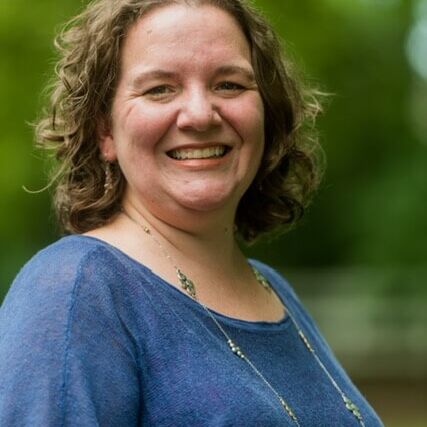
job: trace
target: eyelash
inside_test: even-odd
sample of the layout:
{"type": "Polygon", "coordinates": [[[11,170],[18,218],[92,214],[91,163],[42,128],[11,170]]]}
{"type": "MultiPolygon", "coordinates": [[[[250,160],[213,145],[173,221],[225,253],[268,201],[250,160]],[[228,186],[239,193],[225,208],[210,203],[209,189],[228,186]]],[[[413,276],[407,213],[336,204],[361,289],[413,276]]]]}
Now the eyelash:
{"type": "Polygon", "coordinates": [[[240,84],[230,81],[226,81],[219,83],[217,86],[217,88],[221,90],[234,91],[239,91],[245,89],[243,88],[245,87],[240,84]]]}
{"type": "Polygon", "coordinates": [[[172,92],[172,90],[169,86],[165,85],[159,85],[151,88],[145,92],[144,91],[144,95],[159,96],[165,95],[172,92]]]}
{"type": "MultiPolygon", "coordinates": [[[[166,97],[175,91],[169,86],[165,84],[163,85],[158,85],[151,88],[144,92],[143,95],[153,98],[159,98],[166,97]]],[[[229,92],[239,92],[244,90],[245,88],[244,86],[238,83],[230,81],[224,81],[219,83],[215,86],[215,90],[229,92]]]]}

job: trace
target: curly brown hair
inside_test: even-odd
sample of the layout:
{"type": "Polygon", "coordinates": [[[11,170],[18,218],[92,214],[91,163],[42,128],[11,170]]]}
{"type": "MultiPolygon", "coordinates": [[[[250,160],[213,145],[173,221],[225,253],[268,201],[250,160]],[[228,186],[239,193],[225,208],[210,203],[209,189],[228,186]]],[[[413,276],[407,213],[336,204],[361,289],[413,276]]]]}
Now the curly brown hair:
{"type": "Polygon", "coordinates": [[[119,210],[126,183],[118,165],[113,164],[112,177],[113,191],[104,191],[106,162],[102,161],[98,141],[98,125],[103,120],[108,120],[118,78],[122,40],[133,23],[150,10],[170,4],[183,3],[193,6],[208,4],[224,9],[235,18],[249,41],[256,79],[265,108],[265,149],[260,167],[256,177],[240,201],[235,221],[240,236],[247,241],[252,241],[261,234],[288,228],[301,218],[314,191],[318,186],[323,172],[321,150],[314,131],[314,120],[320,109],[315,91],[306,89],[294,74],[294,66],[284,55],[280,42],[271,26],[261,14],[245,0],[95,0],[80,14],[67,23],[54,42],[60,56],[50,94],[50,108],[37,125],[36,136],[38,144],[53,151],[57,162],[57,168],[54,174],[55,186],[54,203],[60,225],[68,232],[83,233],[107,223],[119,210]]]}

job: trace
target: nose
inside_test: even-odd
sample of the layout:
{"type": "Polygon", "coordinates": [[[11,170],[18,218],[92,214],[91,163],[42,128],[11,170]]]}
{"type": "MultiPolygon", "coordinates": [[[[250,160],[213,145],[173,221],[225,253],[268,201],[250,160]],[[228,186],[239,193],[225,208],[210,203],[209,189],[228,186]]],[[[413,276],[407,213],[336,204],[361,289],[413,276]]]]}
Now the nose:
{"type": "Polygon", "coordinates": [[[221,122],[221,117],[219,112],[214,103],[212,98],[208,92],[202,89],[197,89],[195,88],[187,93],[183,98],[183,100],[177,119],[177,127],[183,130],[195,130],[200,132],[208,130],[213,127],[218,126],[221,122]]]}

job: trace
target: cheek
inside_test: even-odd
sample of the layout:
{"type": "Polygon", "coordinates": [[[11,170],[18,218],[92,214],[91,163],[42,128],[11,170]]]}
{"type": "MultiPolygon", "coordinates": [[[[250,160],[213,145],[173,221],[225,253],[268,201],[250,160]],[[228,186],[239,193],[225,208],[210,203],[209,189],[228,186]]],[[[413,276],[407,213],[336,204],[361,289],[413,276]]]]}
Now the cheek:
{"type": "Polygon", "coordinates": [[[248,103],[242,110],[242,113],[240,121],[237,125],[243,141],[242,149],[245,153],[246,163],[245,167],[248,181],[249,179],[250,183],[255,176],[259,168],[263,154],[265,141],[264,120],[264,108],[260,96],[255,96],[253,102],[248,103]]]}
{"type": "Polygon", "coordinates": [[[240,104],[240,108],[230,111],[229,122],[239,136],[241,141],[241,160],[240,164],[241,172],[245,175],[250,175],[254,177],[259,167],[264,149],[265,132],[264,131],[264,110],[262,101],[259,97],[255,97],[251,102],[240,104]]]}
{"type": "Polygon", "coordinates": [[[257,92],[251,92],[242,100],[236,99],[236,104],[230,104],[227,110],[228,121],[239,135],[243,143],[248,143],[263,146],[264,136],[264,108],[261,98],[257,92]]]}
{"type": "Polygon", "coordinates": [[[135,149],[152,149],[156,146],[173,122],[173,112],[166,108],[150,108],[135,100],[135,104],[132,109],[128,112],[127,116],[118,121],[122,123],[119,137],[120,141],[124,141],[135,149]]]}

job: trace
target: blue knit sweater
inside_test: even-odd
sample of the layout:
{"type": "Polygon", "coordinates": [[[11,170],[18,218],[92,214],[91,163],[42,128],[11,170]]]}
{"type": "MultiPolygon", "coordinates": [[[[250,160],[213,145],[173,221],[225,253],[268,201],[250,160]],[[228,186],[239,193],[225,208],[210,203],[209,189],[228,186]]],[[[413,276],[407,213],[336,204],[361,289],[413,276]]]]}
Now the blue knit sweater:
{"type": "MultiPolygon", "coordinates": [[[[247,364],[230,352],[223,336],[204,310],[193,300],[117,249],[97,239],[77,235],[63,238],[39,253],[20,271],[0,309],[0,427],[57,427],[64,426],[93,427],[167,426],[252,427],[295,426],[272,392],[254,373],[247,364]]],[[[289,316],[276,323],[244,321],[217,314],[218,320],[227,332],[247,354],[267,379],[292,407],[302,427],[360,427],[359,423],[345,407],[340,396],[326,375],[301,341],[289,316]]],[[[270,282],[279,296],[305,332],[320,358],[343,391],[359,406],[367,427],[383,426],[381,421],[345,373],[287,282],[272,269],[258,262],[252,261],[270,282]]]]}

